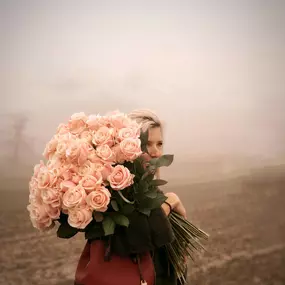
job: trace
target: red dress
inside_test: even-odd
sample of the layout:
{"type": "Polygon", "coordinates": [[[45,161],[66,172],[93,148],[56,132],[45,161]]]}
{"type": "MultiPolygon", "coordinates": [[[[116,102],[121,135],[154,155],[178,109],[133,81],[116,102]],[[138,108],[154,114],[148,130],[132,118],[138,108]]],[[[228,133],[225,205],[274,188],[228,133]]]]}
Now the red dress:
{"type": "Polygon", "coordinates": [[[112,255],[110,261],[105,261],[104,257],[105,255],[105,246],[104,242],[100,240],[97,240],[89,243],[88,240],[81,255],[76,272],[74,285],[114,285],[112,284],[121,285],[139,285],[144,283],[145,281],[147,285],[154,285],[155,277],[154,265],[150,253],[140,254],[140,259],[138,262],[134,262],[130,257],[121,257],[117,255],[112,255]]]}
{"type": "Polygon", "coordinates": [[[164,252],[163,247],[167,244],[173,241],[174,237],[170,222],[161,208],[153,209],[149,217],[145,215],[135,211],[128,217],[130,221],[129,227],[120,227],[116,228],[116,234],[108,237],[88,240],[80,257],[75,277],[75,285],[139,285],[143,284],[152,285],[177,285],[175,275],[169,276],[169,268],[166,255],[159,253],[164,252]]]}

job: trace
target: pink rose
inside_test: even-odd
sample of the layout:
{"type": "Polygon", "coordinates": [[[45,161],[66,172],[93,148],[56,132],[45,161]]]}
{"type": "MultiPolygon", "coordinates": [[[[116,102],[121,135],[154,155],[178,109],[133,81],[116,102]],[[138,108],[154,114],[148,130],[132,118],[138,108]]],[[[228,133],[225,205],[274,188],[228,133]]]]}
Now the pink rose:
{"type": "Polygon", "coordinates": [[[63,135],[69,133],[69,130],[68,125],[64,124],[60,124],[57,129],[57,130],[56,134],[59,135],[63,135]]]}
{"type": "Polygon", "coordinates": [[[63,174],[64,169],[60,162],[53,161],[53,162],[47,164],[47,167],[52,174],[56,177],[58,178],[62,177],[62,172],[63,174]]]}
{"type": "Polygon", "coordinates": [[[128,138],[132,138],[135,139],[139,138],[140,134],[140,128],[132,127],[127,127],[119,130],[118,133],[117,138],[118,142],[120,142],[128,138]]]}
{"type": "Polygon", "coordinates": [[[121,150],[120,145],[118,144],[116,145],[112,148],[112,150],[114,154],[114,158],[115,156],[114,161],[117,163],[122,164],[124,163],[126,159],[125,160],[125,156],[121,150]]]}
{"type": "Polygon", "coordinates": [[[47,144],[43,153],[43,156],[47,159],[48,159],[55,153],[57,148],[58,141],[55,137],[51,139],[47,144]]]}
{"type": "Polygon", "coordinates": [[[87,161],[90,150],[91,152],[91,147],[88,143],[84,142],[76,141],[72,141],[68,147],[66,151],[66,157],[67,157],[69,161],[71,161],[80,165],[82,165],[87,161]]]}
{"type": "Polygon", "coordinates": [[[105,212],[107,209],[110,202],[110,199],[111,195],[109,191],[105,187],[101,187],[97,189],[96,190],[89,193],[86,199],[86,201],[90,208],[99,212],[105,212]]]}
{"type": "Polygon", "coordinates": [[[51,170],[54,169],[60,169],[60,171],[63,167],[64,159],[60,158],[56,153],[51,157],[50,157],[46,164],[47,168],[51,170]]]}
{"type": "Polygon", "coordinates": [[[68,140],[60,140],[57,145],[57,147],[55,155],[59,157],[60,158],[64,158],[66,157],[66,153],[69,147],[70,143],[70,141],[68,140]]]}
{"type": "Polygon", "coordinates": [[[38,182],[36,177],[34,176],[32,176],[29,182],[29,202],[32,203],[39,203],[39,205],[42,201],[41,196],[41,190],[38,189],[38,182]]]}
{"type": "Polygon", "coordinates": [[[74,140],[75,141],[70,141],[66,149],[65,153],[66,157],[70,160],[68,161],[75,161],[79,155],[80,151],[80,145],[78,141],[74,140]]]}
{"type": "Polygon", "coordinates": [[[63,167],[61,172],[61,176],[60,177],[64,180],[71,180],[72,178],[73,173],[70,169],[69,167],[63,167]]]}
{"type": "Polygon", "coordinates": [[[113,190],[122,190],[131,185],[132,183],[133,185],[133,179],[134,175],[131,174],[128,168],[125,167],[121,165],[118,165],[114,167],[112,172],[108,178],[109,183],[113,190]]]}
{"type": "Polygon", "coordinates": [[[77,186],[73,188],[69,188],[63,195],[62,199],[63,207],[67,208],[68,209],[80,206],[85,204],[86,193],[84,187],[83,189],[82,185],[77,185],[77,186]]]}
{"type": "Polygon", "coordinates": [[[95,130],[95,131],[99,129],[102,125],[99,125],[98,121],[100,117],[101,116],[97,115],[92,114],[91,116],[90,114],[86,122],[89,129],[91,130],[95,130]]]}
{"type": "Polygon", "coordinates": [[[38,185],[37,180],[35,176],[32,176],[29,183],[29,188],[30,192],[33,192],[37,190],[38,189],[38,185]]]}
{"type": "Polygon", "coordinates": [[[35,177],[37,178],[39,173],[41,169],[46,168],[46,166],[45,166],[43,161],[41,159],[40,163],[35,165],[34,168],[34,177],[35,177]]]}
{"type": "Polygon", "coordinates": [[[79,169],[79,166],[71,163],[72,164],[67,165],[69,164],[66,164],[69,170],[74,174],[74,173],[78,173],[79,169]]]}
{"type": "Polygon", "coordinates": [[[68,211],[68,221],[69,225],[75,228],[83,229],[91,222],[93,218],[92,215],[92,211],[86,207],[87,208],[78,208],[72,209],[68,211]]]}
{"type": "Polygon", "coordinates": [[[42,201],[46,204],[47,204],[54,208],[57,208],[61,206],[61,198],[59,190],[51,188],[45,188],[47,189],[42,189],[41,194],[42,201]]]}
{"type": "Polygon", "coordinates": [[[124,116],[124,113],[121,112],[117,109],[106,113],[107,118],[108,117],[117,116],[124,116]]]}
{"type": "Polygon", "coordinates": [[[109,145],[111,147],[114,143],[114,139],[113,137],[114,133],[114,129],[106,127],[107,126],[102,126],[95,132],[92,139],[92,143],[97,146],[105,144],[109,145]]]}
{"type": "Polygon", "coordinates": [[[72,182],[73,182],[77,185],[80,181],[81,180],[81,176],[77,175],[78,174],[73,174],[72,178],[72,182]]]}
{"type": "Polygon", "coordinates": [[[77,161],[79,166],[84,164],[87,160],[90,152],[94,150],[90,144],[86,142],[84,142],[80,144],[80,151],[77,161]]]}
{"type": "Polygon", "coordinates": [[[74,164],[65,162],[65,163],[62,167],[61,178],[63,178],[65,180],[71,180],[74,175],[78,173],[79,169],[79,166],[78,166],[74,164]]]}
{"type": "Polygon", "coordinates": [[[96,153],[102,160],[111,162],[114,158],[114,154],[110,147],[107,145],[101,145],[96,148],[96,153]]]}
{"type": "Polygon", "coordinates": [[[99,130],[100,127],[106,126],[106,127],[110,126],[109,118],[98,115],[91,115],[88,117],[87,124],[90,130],[96,131],[99,130]]]}
{"type": "Polygon", "coordinates": [[[40,230],[44,230],[49,228],[52,226],[53,222],[52,220],[48,215],[45,209],[45,207],[39,204],[33,203],[35,204],[29,204],[27,207],[28,210],[30,214],[30,218],[34,227],[40,230]]]}
{"type": "Polygon", "coordinates": [[[124,128],[130,125],[131,123],[131,121],[129,117],[125,114],[118,111],[115,111],[109,115],[109,119],[111,124],[114,128],[119,129],[124,128]]]}
{"type": "Polygon", "coordinates": [[[37,181],[38,179],[38,187],[39,189],[43,189],[47,188],[52,187],[56,184],[57,178],[48,168],[44,167],[42,168],[41,168],[38,174],[37,181]]]}
{"type": "Polygon", "coordinates": [[[61,168],[54,168],[50,169],[49,167],[49,170],[54,176],[58,178],[59,177],[61,176],[62,170],[61,168]]]}
{"type": "Polygon", "coordinates": [[[57,181],[53,188],[58,190],[58,191],[62,192],[61,189],[61,183],[64,181],[60,176],[57,180],[57,181]]]}
{"type": "Polygon", "coordinates": [[[137,139],[130,138],[123,140],[120,144],[120,148],[125,157],[126,160],[129,161],[133,161],[142,154],[141,147],[141,143],[140,139],[137,139]]]}
{"type": "Polygon", "coordinates": [[[33,227],[37,229],[42,232],[46,232],[50,230],[55,226],[55,222],[47,215],[47,220],[43,222],[36,220],[32,220],[31,218],[31,220],[33,227]]]}
{"type": "Polygon", "coordinates": [[[90,145],[92,142],[92,135],[91,131],[87,130],[83,131],[80,135],[80,139],[89,143],[90,145]]]}
{"type": "Polygon", "coordinates": [[[100,172],[95,172],[94,175],[88,175],[84,177],[80,180],[79,185],[80,185],[85,189],[86,193],[88,193],[92,191],[101,186],[102,182],[102,176],[100,172]]]}
{"type": "Polygon", "coordinates": [[[41,204],[42,202],[41,191],[42,190],[38,189],[37,183],[35,178],[32,178],[32,179],[29,184],[29,201],[30,203],[34,203],[41,204]]]}
{"type": "Polygon", "coordinates": [[[78,174],[81,176],[91,175],[93,174],[95,170],[94,169],[94,164],[88,160],[84,163],[84,164],[79,167],[78,168],[78,174]]]}
{"type": "Polygon", "coordinates": [[[112,173],[113,169],[112,165],[107,163],[105,164],[104,165],[101,170],[101,173],[104,181],[107,181],[108,178],[111,173],[112,173]]]}
{"type": "Polygon", "coordinates": [[[58,207],[54,207],[50,205],[46,204],[44,204],[43,207],[44,207],[47,214],[50,218],[54,220],[59,219],[60,215],[60,208],[58,207]]]}
{"type": "Polygon", "coordinates": [[[95,173],[93,172],[101,172],[102,176],[104,181],[106,181],[108,176],[109,176],[112,171],[112,166],[110,162],[106,161],[104,161],[100,158],[94,153],[93,154],[95,155],[89,156],[90,161],[86,162],[83,166],[79,168],[79,173],[81,176],[92,175],[95,173]]]}
{"type": "Polygon", "coordinates": [[[62,181],[60,185],[60,188],[63,193],[64,193],[71,188],[75,188],[76,186],[77,185],[73,182],[68,180],[64,181],[62,181]]]}
{"type": "Polygon", "coordinates": [[[91,153],[93,154],[89,155],[88,159],[90,160],[92,169],[95,171],[102,171],[103,167],[104,169],[104,165],[106,162],[95,153],[91,153]]]}
{"type": "Polygon", "coordinates": [[[78,135],[73,134],[69,132],[62,134],[56,134],[55,137],[58,141],[68,141],[73,140],[78,138],[78,135]]]}
{"type": "Polygon", "coordinates": [[[97,156],[97,155],[95,151],[91,151],[90,153],[89,151],[88,160],[93,163],[94,161],[99,160],[101,159],[97,156]]]}
{"type": "Polygon", "coordinates": [[[85,129],[87,125],[86,124],[88,118],[87,117],[84,112],[79,112],[81,113],[76,113],[72,115],[70,120],[69,121],[68,125],[69,129],[72,134],[77,134],[75,135],[82,133],[85,129]]]}

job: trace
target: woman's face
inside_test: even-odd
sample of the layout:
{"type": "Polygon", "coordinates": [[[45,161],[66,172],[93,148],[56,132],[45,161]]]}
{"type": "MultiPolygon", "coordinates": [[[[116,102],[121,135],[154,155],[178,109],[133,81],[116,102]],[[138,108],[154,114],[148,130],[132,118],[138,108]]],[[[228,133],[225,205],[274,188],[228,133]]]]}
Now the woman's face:
{"type": "Polygon", "coordinates": [[[152,158],[156,158],[162,156],[163,152],[163,139],[161,129],[160,127],[153,127],[155,128],[150,128],[148,132],[148,140],[147,149],[149,154],[152,158]]]}

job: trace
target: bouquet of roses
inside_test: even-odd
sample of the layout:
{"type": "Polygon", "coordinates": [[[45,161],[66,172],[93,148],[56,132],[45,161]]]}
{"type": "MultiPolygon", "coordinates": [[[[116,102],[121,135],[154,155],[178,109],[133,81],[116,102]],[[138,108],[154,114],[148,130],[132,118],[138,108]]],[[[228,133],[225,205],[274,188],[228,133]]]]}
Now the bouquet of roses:
{"type": "MultiPolygon", "coordinates": [[[[122,113],[115,112],[105,116],[95,115],[87,116],[83,113],[73,114],[67,123],[59,125],[56,133],[48,143],[43,154],[47,161],[46,164],[42,161],[34,167],[34,173],[29,184],[30,193],[28,209],[33,226],[42,231],[48,230],[54,227],[55,223],[60,223],[56,234],[62,238],[70,238],[79,232],[84,232],[86,239],[115,235],[117,226],[125,227],[129,226],[128,214],[133,211],[137,211],[149,217],[152,210],[159,208],[167,198],[157,187],[161,185],[165,185],[166,181],[154,178],[157,168],[170,165],[173,160],[173,155],[166,155],[149,161],[145,160],[143,154],[146,149],[146,143],[147,137],[141,133],[141,126],[122,113]]],[[[198,238],[205,238],[206,234],[198,229],[193,230],[192,224],[175,215],[170,216],[178,242],[174,249],[168,251],[174,265],[179,262],[176,255],[181,253],[178,249],[192,249],[198,238]]],[[[176,270],[182,271],[183,267],[176,266],[176,270]]]]}

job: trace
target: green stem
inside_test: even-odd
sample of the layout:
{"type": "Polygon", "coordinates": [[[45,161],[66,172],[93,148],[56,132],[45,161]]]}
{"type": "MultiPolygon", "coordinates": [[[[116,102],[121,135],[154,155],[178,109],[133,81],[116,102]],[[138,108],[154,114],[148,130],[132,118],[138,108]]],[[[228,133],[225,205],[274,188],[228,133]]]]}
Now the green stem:
{"type": "Polygon", "coordinates": [[[179,279],[184,281],[185,263],[183,257],[189,256],[194,262],[194,253],[202,249],[205,250],[203,246],[200,242],[202,239],[207,240],[209,236],[204,232],[192,224],[177,213],[173,212],[170,216],[170,220],[175,237],[174,241],[166,246],[167,253],[170,261],[179,279]]]}
{"type": "Polygon", "coordinates": [[[136,202],[134,201],[130,201],[126,198],[124,197],[121,191],[118,191],[118,193],[123,200],[127,203],[129,204],[133,204],[136,202]]]}

